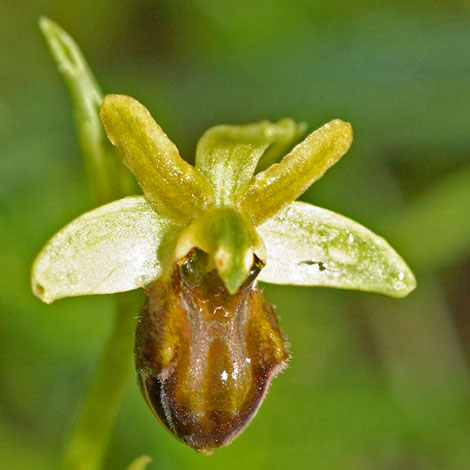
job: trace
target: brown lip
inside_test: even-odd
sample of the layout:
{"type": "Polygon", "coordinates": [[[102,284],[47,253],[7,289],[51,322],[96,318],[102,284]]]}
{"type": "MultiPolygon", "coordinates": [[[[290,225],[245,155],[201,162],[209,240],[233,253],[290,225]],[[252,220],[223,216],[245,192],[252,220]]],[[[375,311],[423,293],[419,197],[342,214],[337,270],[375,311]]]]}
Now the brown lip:
{"type": "Polygon", "coordinates": [[[257,272],[233,295],[229,294],[214,270],[207,267],[204,256],[191,253],[191,272],[181,268],[182,264],[176,264],[172,276],[167,280],[156,281],[147,291],[147,302],[141,313],[136,334],[135,358],[142,392],[149,406],[163,425],[179,439],[200,452],[211,453],[214,449],[229,443],[248,425],[261,404],[272,379],[285,364],[288,357],[285,342],[272,308],[254,282],[257,272]]]}

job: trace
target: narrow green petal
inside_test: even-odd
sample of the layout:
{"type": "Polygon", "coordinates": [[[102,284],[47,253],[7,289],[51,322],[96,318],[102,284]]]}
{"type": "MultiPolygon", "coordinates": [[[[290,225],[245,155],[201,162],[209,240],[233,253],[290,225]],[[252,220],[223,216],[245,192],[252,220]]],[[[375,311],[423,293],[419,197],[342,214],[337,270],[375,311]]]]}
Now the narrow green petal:
{"type": "Polygon", "coordinates": [[[263,171],[273,164],[279,161],[298,141],[305,133],[307,129],[307,124],[303,122],[302,123],[298,123],[291,119],[285,118],[277,123],[283,131],[279,133],[278,139],[277,137],[268,148],[260,160],[255,172],[256,173],[263,171]]]}
{"type": "Polygon", "coordinates": [[[352,142],[352,129],[349,123],[338,120],[333,120],[312,133],[277,164],[258,174],[240,190],[237,200],[238,207],[245,212],[256,226],[260,224],[277,213],[285,206],[299,197],[312,183],[318,179],[347,152],[352,142]]]}
{"type": "Polygon", "coordinates": [[[198,144],[196,154],[196,167],[204,173],[212,184],[214,191],[217,205],[233,205],[237,193],[243,184],[247,183],[252,177],[260,159],[266,151],[270,160],[275,157],[278,152],[292,144],[304,129],[304,125],[295,123],[292,119],[284,119],[276,123],[265,121],[257,123],[237,126],[231,125],[219,125],[208,130],[201,138],[198,144]]]}
{"type": "Polygon", "coordinates": [[[258,277],[260,281],[278,284],[311,285],[363,290],[382,293],[394,297],[404,297],[415,288],[416,282],[412,272],[403,260],[384,239],[354,221],[330,211],[303,202],[295,202],[290,204],[278,214],[258,227],[258,231],[265,243],[267,251],[267,264],[258,277]]]}
{"type": "Polygon", "coordinates": [[[79,141],[92,194],[97,205],[103,204],[122,197],[133,192],[133,184],[131,175],[122,163],[122,158],[109,142],[100,121],[99,110],[104,97],[80,49],[73,39],[58,25],[47,18],[42,17],[39,22],[40,28],[46,40],[52,55],[68,87],[73,103],[74,114],[79,141]]]}
{"type": "Polygon", "coordinates": [[[208,253],[211,262],[231,294],[236,293],[241,285],[248,277],[255,260],[254,254],[264,263],[266,257],[264,245],[250,221],[241,213],[231,208],[213,208],[206,211],[189,225],[182,234],[178,242],[175,257],[179,259],[184,258],[192,249],[196,247],[208,253]]]}
{"type": "Polygon", "coordinates": [[[212,190],[205,176],[181,158],[177,148],[153,119],[148,110],[136,100],[128,96],[120,95],[107,95],[104,100],[101,109],[101,118],[109,138],[122,154],[126,165],[135,175],[143,191],[146,198],[158,213],[179,223],[184,223],[209,204],[212,197],[212,190]]]}
{"type": "Polygon", "coordinates": [[[157,215],[142,195],[122,199],[93,210],[77,218],[52,237],[42,250],[34,262],[32,270],[32,287],[34,294],[47,303],[63,297],[94,294],[102,294],[126,291],[142,287],[160,276],[162,269],[158,249],[161,242],[173,224],[169,220],[157,215]]]}

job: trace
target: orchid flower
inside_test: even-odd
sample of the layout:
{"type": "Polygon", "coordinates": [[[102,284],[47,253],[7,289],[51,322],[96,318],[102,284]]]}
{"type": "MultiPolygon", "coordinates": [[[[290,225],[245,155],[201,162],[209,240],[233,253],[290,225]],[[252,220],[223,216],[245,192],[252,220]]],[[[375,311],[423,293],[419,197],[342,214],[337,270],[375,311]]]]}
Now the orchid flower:
{"type": "Polygon", "coordinates": [[[121,153],[125,164],[134,174],[143,192],[143,196],[131,196],[112,202],[80,216],[54,235],[35,260],[32,272],[32,289],[46,303],[68,296],[106,294],[144,288],[148,298],[139,318],[136,335],[135,358],[141,391],[153,413],[176,437],[200,452],[207,453],[232,441],[249,423],[262,401],[272,379],[285,365],[288,358],[287,346],[272,307],[265,299],[258,282],[307,286],[325,286],[377,292],[394,297],[405,297],[416,285],[414,276],[404,261],[384,239],[348,218],[296,199],[346,153],[352,142],[352,126],[340,120],[333,120],[310,134],[277,163],[260,170],[281,149],[292,147],[305,129],[290,119],[236,126],[222,125],[209,129],[198,142],[194,167],[182,159],[175,145],[157,124],[144,106],[127,95],[107,95],[101,106],[101,119],[109,139],[121,153]]]}

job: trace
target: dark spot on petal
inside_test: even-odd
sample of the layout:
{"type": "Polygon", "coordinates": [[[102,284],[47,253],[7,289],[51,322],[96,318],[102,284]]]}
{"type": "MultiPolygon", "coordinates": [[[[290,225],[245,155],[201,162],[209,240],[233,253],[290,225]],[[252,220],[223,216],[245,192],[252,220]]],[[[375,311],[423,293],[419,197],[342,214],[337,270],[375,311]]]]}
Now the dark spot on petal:
{"type": "Polygon", "coordinates": [[[38,297],[43,297],[45,293],[45,287],[38,283],[36,283],[34,287],[34,290],[38,297]]]}
{"type": "Polygon", "coordinates": [[[302,265],[303,264],[311,266],[315,265],[319,266],[318,267],[321,272],[326,270],[326,267],[324,263],[319,261],[309,260],[305,260],[307,261],[302,261],[298,263],[298,265],[302,265]]]}

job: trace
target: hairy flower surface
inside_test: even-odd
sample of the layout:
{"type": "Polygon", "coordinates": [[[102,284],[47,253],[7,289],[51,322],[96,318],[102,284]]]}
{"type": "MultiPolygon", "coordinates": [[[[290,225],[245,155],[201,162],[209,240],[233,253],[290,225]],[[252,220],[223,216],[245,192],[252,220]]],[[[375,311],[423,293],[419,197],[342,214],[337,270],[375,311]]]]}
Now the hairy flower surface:
{"type": "Polygon", "coordinates": [[[238,126],[221,125],[208,130],[198,142],[195,167],[182,159],[176,147],[157,124],[144,106],[129,96],[108,95],[101,106],[101,119],[110,140],[118,149],[143,190],[144,196],[131,196],[105,205],[79,217],[57,233],[45,246],[33,264],[32,287],[35,294],[47,303],[66,296],[113,293],[144,287],[148,297],[137,326],[135,358],[142,393],[153,412],[174,435],[198,451],[208,453],[229,442],[241,432],[255,414],[274,375],[284,366],[288,356],[285,342],[272,308],[256,285],[258,281],[280,284],[313,285],[371,291],[402,298],[416,286],[414,276],[406,264],[384,239],[344,216],[295,200],[348,150],[352,142],[352,126],[340,120],[333,120],[309,135],[277,163],[271,164],[282,149],[291,147],[304,131],[304,127],[289,119],[238,126]]]}

